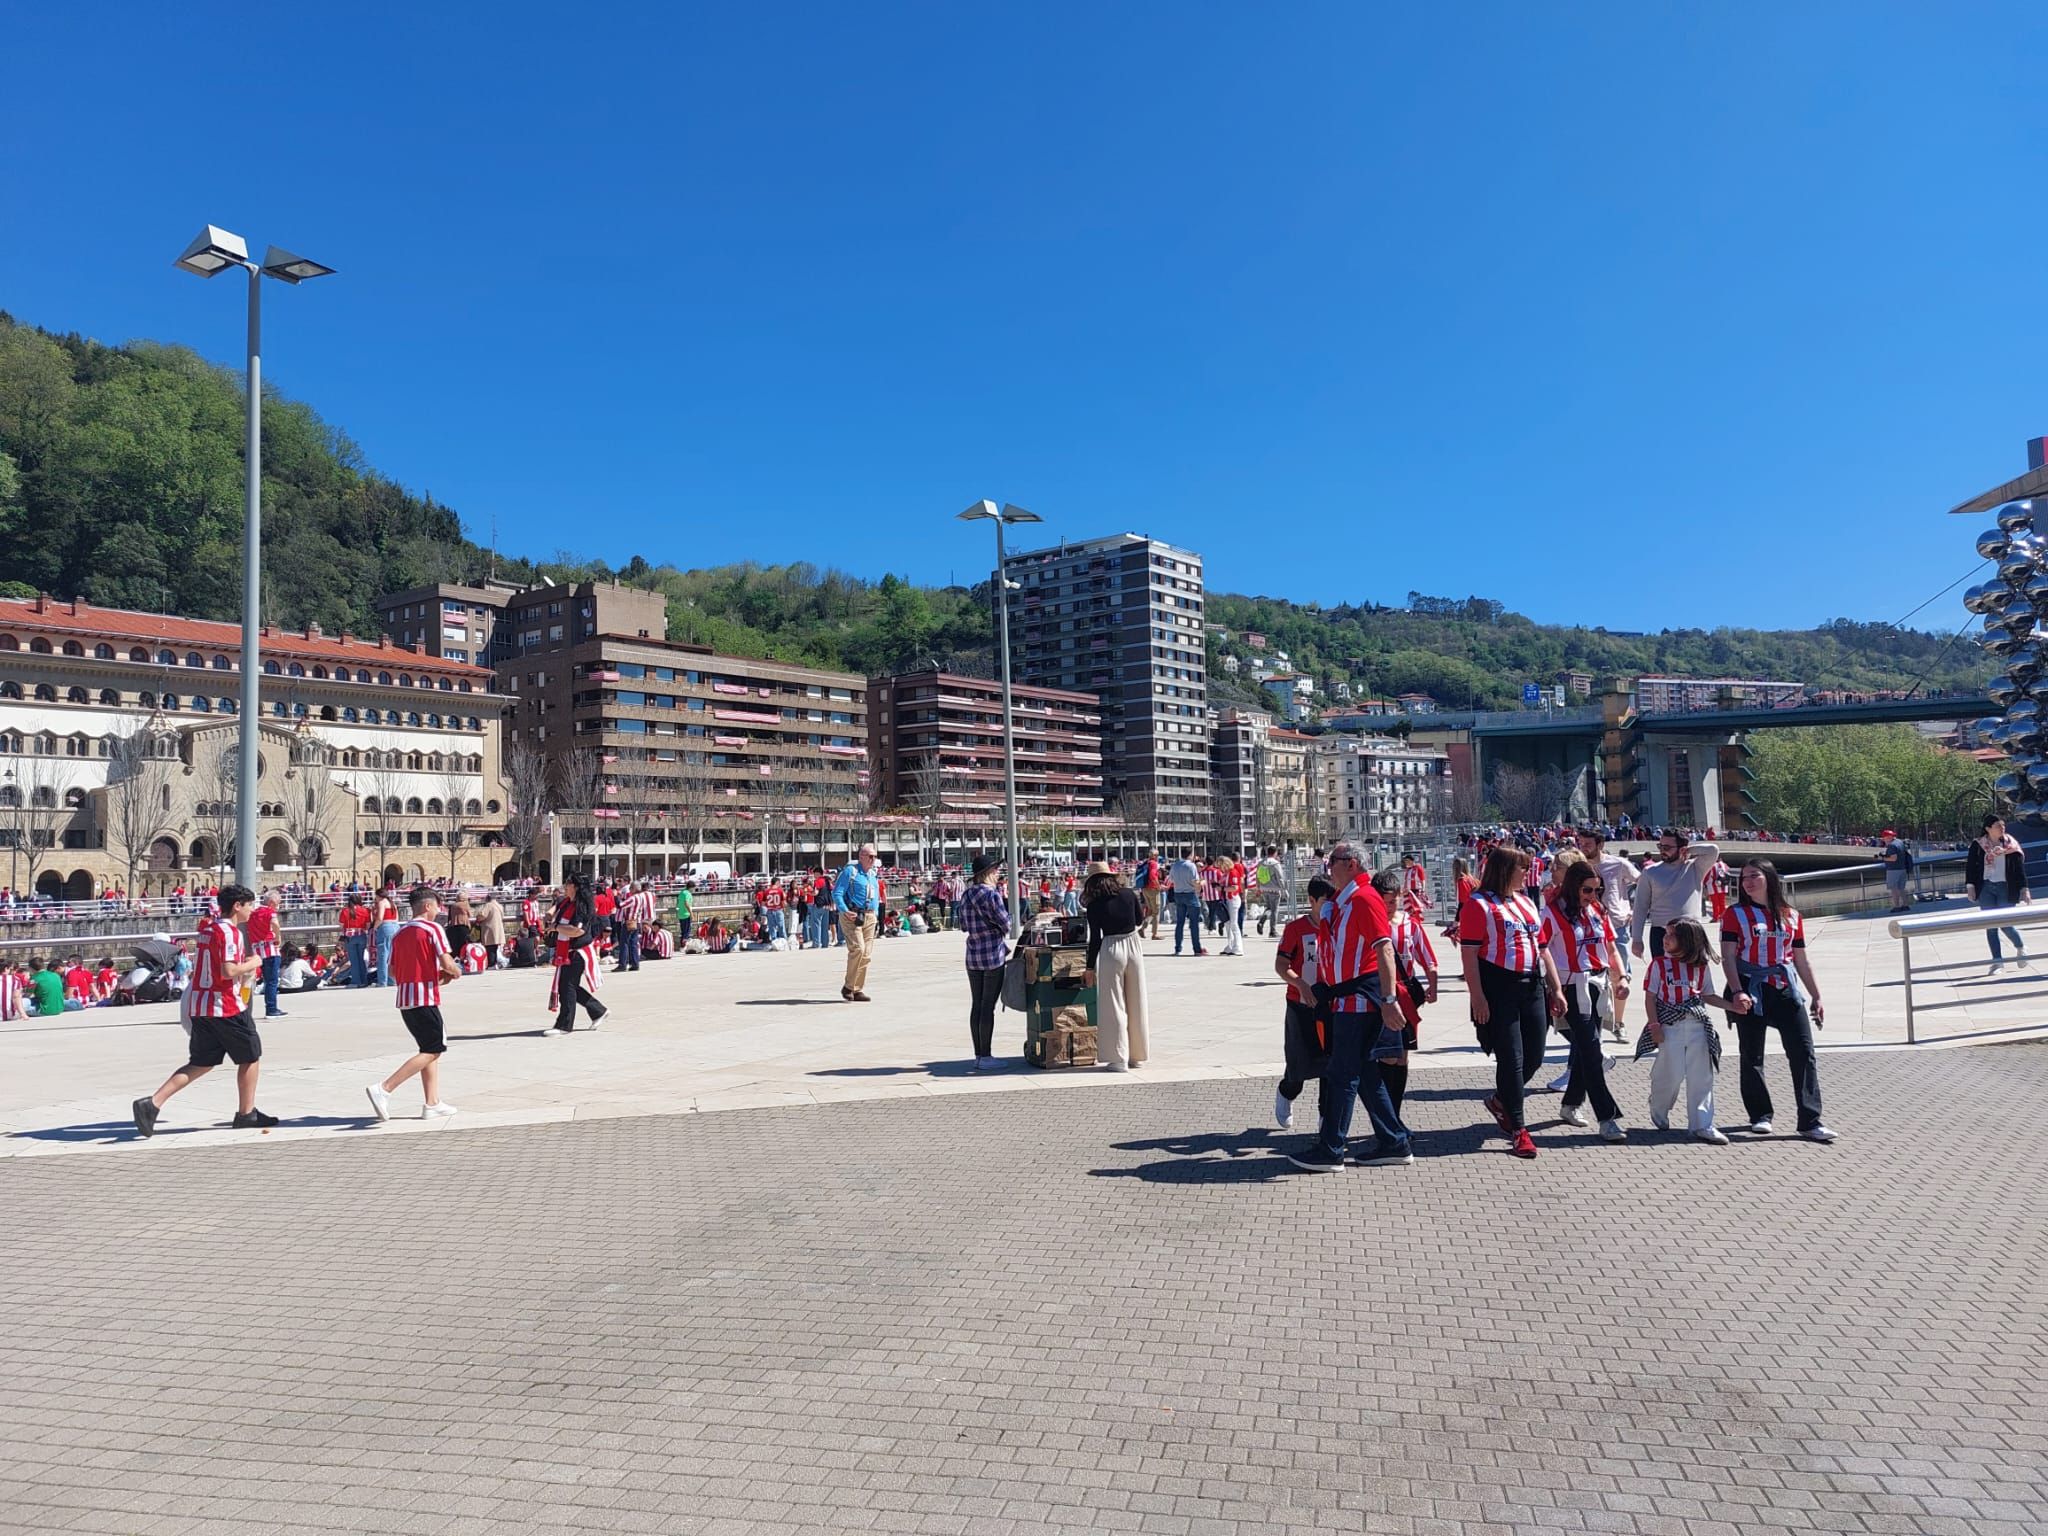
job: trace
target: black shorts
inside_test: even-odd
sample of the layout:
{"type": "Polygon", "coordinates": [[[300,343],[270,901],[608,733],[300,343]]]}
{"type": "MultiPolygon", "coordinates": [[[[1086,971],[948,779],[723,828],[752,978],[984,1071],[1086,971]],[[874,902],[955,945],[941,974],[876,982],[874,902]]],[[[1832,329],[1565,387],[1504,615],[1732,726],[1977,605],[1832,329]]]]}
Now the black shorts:
{"type": "Polygon", "coordinates": [[[443,1018],[439,1006],[400,1009],[400,1018],[413,1037],[420,1053],[438,1055],[446,1052],[443,1018]]]}
{"type": "Polygon", "coordinates": [[[212,1068],[229,1059],[238,1065],[255,1063],[260,1060],[262,1048],[252,1015],[246,1010],[232,1017],[193,1016],[188,1066],[212,1068]]]}

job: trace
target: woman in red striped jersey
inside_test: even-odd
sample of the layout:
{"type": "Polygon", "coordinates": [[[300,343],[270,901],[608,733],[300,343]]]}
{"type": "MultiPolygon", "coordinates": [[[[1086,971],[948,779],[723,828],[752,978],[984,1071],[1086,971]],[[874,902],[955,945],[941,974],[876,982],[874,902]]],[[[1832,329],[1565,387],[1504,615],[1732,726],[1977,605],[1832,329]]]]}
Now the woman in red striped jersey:
{"type": "Polygon", "coordinates": [[[1740,1051],[1740,1086],[1752,1133],[1770,1135],[1774,1103],[1762,1072],[1769,1029],[1778,1028],[1794,1085],[1800,1136],[1825,1144],[1837,1137],[1823,1122],[1820,1087],[1812,1031],[1824,1022],[1824,1012],[1807,951],[1801,915],[1787,903],[1783,881],[1771,860],[1756,858],[1742,865],[1737,899],[1724,914],[1720,930],[1723,960],[1731,991],[1747,999],[1748,1010],[1735,1021],[1740,1051]]]}
{"type": "Polygon", "coordinates": [[[1679,918],[1663,930],[1663,953],[1652,960],[1643,981],[1650,1038],[1658,1045],[1650,1085],[1650,1116],[1658,1129],[1669,1129],[1669,1116],[1682,1086],[1686,1097],[1689,1128],[1695,1139],[1722,1146],[1728,1139],[1715,1125],[1713,1085],[1719,1057],[1719,1039],[1705,1011],[1708,1005],[1739,1014],[1746,1008],[1746,1000],[1727,998],[1710,990],[1709,949],[1705,928],[1694,918],[1679,918]]]}
{"type": "Polygon", "coordinates": [[[1617,1017],[1625,1002],[1628,987],[1620,964],[1618,943],[1602,901],[1604,889],[1600,870],[1578,854],[1568,866],[1558,894],[1548,905],[1550,958],[1563,981],[1570,1059],[1561,1117],[1569,1124],[1584,1127],[1588,1122],[1583,1106],[1590,1098],[1603,1140],[1617,1143],[1626,1139],[1618,1107],[1608,1087],[1599,1025],[1603,998],[1617,1017]]]}
{"type": "MultiPolygon", "coordinates": [[[[1396,962],[1397,982],[1402,995],[1398,1001],[1406,1049],[1411,1052],[1419,1049],[1419,1022],[1421,1005],[1438,1001],[1438,960],[1420,913],[1405,905],[1406,876],[1401,868],[1388,868],[1375,874],[1372,883],[1388,910],[1396,962]]],[[[1400,1113],[1408,1080],[1408,1064],[1382,1062],[1382,1071],[1395,1112],[1400,1113]]]]}
{"type": "Polygon", "coordinates": [[[1516,1156],[1533,1159],[1537,1150],[1525,1127],[1524,1098],[1527,1084],[1541,1064],[1549,1016],[1562,1016],[1565,1004],[1547,944],[1547,919],[1522,889],[1531,866],[1528,853],[1498,845],[1489,851],[1479,885],[1460,913],[1459,929],[1464,972],[1472,1018],[1482,1046],[1495,1056],[1496,1092],[1485,1102],[1516,1156]]]}

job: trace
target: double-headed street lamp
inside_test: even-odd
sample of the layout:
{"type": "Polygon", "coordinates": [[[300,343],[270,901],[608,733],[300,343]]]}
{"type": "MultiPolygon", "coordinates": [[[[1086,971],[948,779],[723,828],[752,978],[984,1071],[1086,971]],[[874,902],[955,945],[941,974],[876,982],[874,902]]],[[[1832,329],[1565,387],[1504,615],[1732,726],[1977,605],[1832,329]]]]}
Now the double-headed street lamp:
{"type": "Polygon", "coordinates": [[[1015,778],[1010,644],[1007,617],[1007,594],[1011,586],[1006,574],[1005,524],[1040,523],[1040,516],[1007,503],[999,510],[993,502],[984,498],[957,515],[963,520],[990,520],[995,524],[997,559],[995,578],[999,629],[1007,849],[1008,894],[1013,936],[1021,931],[1023,919],[1021,902],[1015,778]]]}
{"type": "Polygon", "coordinates": [[[261,710],[259,688],[261,473],[260,280],[266,276],[295,285],[305,280],[332,274],[334,269],[270,245],[260,265],[249,258],[247,244],[240,236],[208,224],[174,263],[178,268],[208,279],[234,266],[248,273],[247,314],[247,398],[245,519],[243,557],[244,595],[238,781],[236,872],[238,882],[254,890],[258,875],[257,820],[261,710]]]}

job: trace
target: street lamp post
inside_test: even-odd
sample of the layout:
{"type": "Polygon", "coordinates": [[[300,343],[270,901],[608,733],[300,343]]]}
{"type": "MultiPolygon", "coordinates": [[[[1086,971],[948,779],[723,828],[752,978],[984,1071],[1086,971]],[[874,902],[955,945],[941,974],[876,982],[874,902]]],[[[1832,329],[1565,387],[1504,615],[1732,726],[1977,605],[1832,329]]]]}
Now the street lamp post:
{"type": "Polygon", "coordinates": [[[266,276],[292,284],[333,273],[333,269],[270,245],[260,265],[249,258],[246,241],[237,235],[208,224],[174,263],[175,267],[208,279],[233,266],[242,267],[248,275],[246,357],[247,376],[245,518],[243,552],[243,620],[239,748],[237,786],[236,870],[238,882],[254,890],[260,861],[257,846],[257,809],[259,801],[260,674],[261,392],[260,349],[261,279],[266,276]]]}
{"type": "Polygon", "coordinates": [[[1000,650],[1006,824],[1008,893],[1013,935],[1021,931],[1022,921],[1014,757],[1014,743],[1010,646],[1007,616],[1007,594],[1010,584],[1004,570],[1006,557],[1004,525],[1042,522],[1038,515],[1006,503],[999,511],[993,502],[983,499],[957,515],[962,520],[991,520],[995,526],[997,556],[996,589],[1000,650]]]}
{"type": "Polygon", "coordinates": [[[9,891],[15,898],[19,899],[18,867],[23,820],[18,801],[17,776],[15,770],[10,767],[5,771],[4,780],[9,791],[11,831],[10,844],[10,874],[9,891]]]}

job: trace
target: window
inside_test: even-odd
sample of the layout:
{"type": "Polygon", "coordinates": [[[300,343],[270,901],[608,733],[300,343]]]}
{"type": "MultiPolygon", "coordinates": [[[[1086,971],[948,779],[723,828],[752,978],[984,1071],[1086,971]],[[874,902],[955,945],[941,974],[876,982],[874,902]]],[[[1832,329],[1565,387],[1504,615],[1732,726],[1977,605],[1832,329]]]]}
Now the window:
{"type": "Polygon", "coordinates": [[[82,657],[84,653],[82,644],[75,640],[65,640],[62,647],[62,653],[67,656],[82,657]]]}
{"type": "Polygon", "coordinates": [[[265,660],[262,669],[266,675],[281,675],[281,666],[276,660],[265,660]]]}
{"type": "Polygon", "coordinates": [[[203,669],[206,665],[204,658],[198,652],[189,652],[185,658],[185,665],[189,668],[203,669]]]}
{"type": "MultiPolygon", "coordinates": [[[[29,649],[32,653],[41,654],[51,654],[53,649],[50,641],[43,637],[35,637],[30,640],[29,649]]],[[[142,659],[147,659],[145,655],[142,659]]]]}
{"type": "Polygon", "coordinates": [[[231,664],[225,655],[214,655],[211,665],[214,670],[231,670],[231,664]]]}
{"type": "Polygon", "coordinates": [[[549,626],[548,636],[551,641],[561,641],[564,636],[563,626],[558,624],[549,626]]]}
{"type": "Polygon", "coordinates": [[[96,659],[107,660],[113,659],[114,654],[112,648],[102,642],[94,647],[93,655],[96,659]]]}

